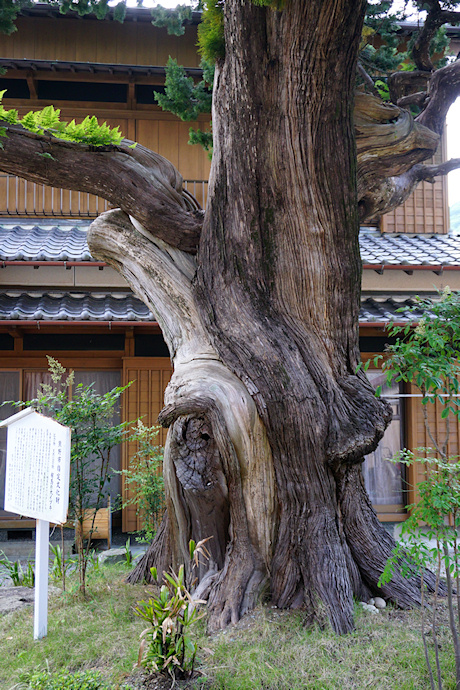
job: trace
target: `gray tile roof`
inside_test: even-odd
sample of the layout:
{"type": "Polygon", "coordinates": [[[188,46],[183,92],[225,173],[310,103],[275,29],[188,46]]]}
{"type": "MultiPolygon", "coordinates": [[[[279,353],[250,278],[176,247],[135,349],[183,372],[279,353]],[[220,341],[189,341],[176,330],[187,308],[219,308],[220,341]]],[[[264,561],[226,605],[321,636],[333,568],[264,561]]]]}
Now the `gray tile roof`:
{"type": "Polygon", "coordinates": [[[361,295],[361,304],[359,320],[361,324],[366,324],[387,322],[391,321],[400,322],[405,322],[416,321],[422,317],[424,311],[420,309],[413,312],[406,311],[408,307],[412,307],[416,305],[416,301],[412,298],[399,297],[397,298],[389,298],[383,297],[379,298],[361,295]]]}
{"type": "Polygon", "coordinates": [[[452,234],[448,235],[387,235],[374,232],[361,232],[360,237],[360,245],[363,264],[415,265],[427,265],[460,266],[460,236],[452,234]]]}
{"type": "Polygon", "coordinates": [[[79,294],[50,292],[46,293],[30,292],[19,293],[11,291],[0,294],[0,325],[2,320],[35,321],[125,321],[154,322],[155,318],[146,305],[132,294],[121,293],[103,294],[93,293],[79,294]]]}
{"type": "MultiPolygon", "coordinates": [[[[86,233],[90,223],[86,220],[74,221],[43,219],[35,221],[16,221],[0,219],[0,261],[93,261],[86,242],[86,233]]],[[[360,235],[360,244],[362,260],[365,265],[429,265],[460,266],[460,236],[452,235],[382,235],[377,232],[364,231],[360,235]]]]}
{"type": "Polygon", "coordinates": [[[88,221],[71,221],[59,220],[59,222],[46,221],[13,223],[0,221],[0,261],[94,261],[89,251],[86,238],[86,232],[89,226],[88,221]]]}
{"type": "MultiPolygon", "coordinates": [[[[5,320],[30,321],[95,321],[122,321],[154,322],[155,318],[145,305],[132,294],[121,293],[101,294],[96,293],[40,292],[24,292],[8,291],[0,294],[0,323],[5,320]]],[[[361,304],[360,324],[388,322],[389,320],[402,321],[416,320],[422,315],[422,311],[411,314],[405,312],[399,313],[397,309],[415,304],[413,299],[376,298],[363,296],[361,304]]]]}

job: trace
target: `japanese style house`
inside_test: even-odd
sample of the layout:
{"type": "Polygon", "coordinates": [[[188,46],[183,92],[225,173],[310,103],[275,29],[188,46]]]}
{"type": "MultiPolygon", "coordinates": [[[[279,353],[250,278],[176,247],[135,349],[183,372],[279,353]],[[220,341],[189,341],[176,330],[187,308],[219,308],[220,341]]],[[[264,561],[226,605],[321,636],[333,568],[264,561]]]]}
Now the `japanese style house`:
{"type": "MultiPolygon", "coordinates": [[[[47,376],[47,354],[56,358],[66,367],[75,371],[76,382],[93,382],[100,392],[133,381],[124,398],[120,415],[126,420],[142,417],[146,424],[154,424],[162,405],[163,392],[171,376],[171,362],[155,318],[114,270],[91,257],[85,240],[90,220],[106,209],[106,202],[90,195],[48,188],[7,175],[0,175],[0,400],[30,399],[47,376]]],[[[61,109],[63,119],[80,120],[89,113],[112,125],[119,125],[124,135],[159,152],[173,162],[183,176],[186,186],[204,206],[210,162],[204,150],[188,144],[189,127],[198,123],[185,123],[156,106],[152,92],[164,89],[164,66],[170,54],[186,67],[189,75],[198,79],[201,74],[196,48],[198,16],[187,26],[183,36],[174,38],[151,24],[149,9],[128,9],[124,24],[114,21],[111,15],[102,22],[93,17],[64,16],[47,6],[34,5],[24,10],[15,34],[0,37],[0,66],[6,69],[0,88],[5,89],[4,106],[17,108],[20,114],[52,104],[61,109]]],[[[361,348],[364,359],[384,351],[386,325],[393,316],[399,321],[409,318],[395,311],[418,294],[431,294],[447,285],[460,291],[460,237],[450,235],[446,179],[440,179],[433,184],[422,183],[404,205],[372,227],[363,228],[360,239],[363,263],[362,305],[360,321],[361,348]]],[[[404,445],[411,448],[427,445],[419,399],[410,397],[411,390],[390,390],[395,416],[378,449],[364,463],[366,482],[380,519],[395,523],[405,519],[405,505],[413,499],[414,470],[405,478],[399,466],[384,461],[404,445]]],[[[5,460],[5,436],[0,439],[0,529],[13,530],[33,528],[33,521],[1,510],[5,460]]],[[[122,530],[135,531],[139,526],[134,506],[122,510],[122,530]]],[[[127,467],[134,448],[127,444],[113,460],[113,468],[127,467]]],[[[449,449],[453,455],[460,451],[460,429],[457,425],[449,449]]],[[[112,499],[126,489],[117,474],[112,482],[112,499]]],[[[0,407],[0,419],[11,415],[11,406],[0,407]]],[[[437,155],[438,161],[446,156],[444,141],[437,155]]],[[[201,126],[206,125],[210,115],[199,116],[201,126]]],[[[380,372],[371,370],[371,378],[379,380],[380,372]]],[[[439,415],[435,406],[430,406],[430,415],[439,415]]]]}

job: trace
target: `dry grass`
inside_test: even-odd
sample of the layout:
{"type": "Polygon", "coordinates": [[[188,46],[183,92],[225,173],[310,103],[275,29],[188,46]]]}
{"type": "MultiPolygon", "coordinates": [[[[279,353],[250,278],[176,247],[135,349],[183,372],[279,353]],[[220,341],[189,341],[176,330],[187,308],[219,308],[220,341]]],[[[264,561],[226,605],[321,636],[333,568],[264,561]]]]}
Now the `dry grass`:
{"type": "MultiPolygon", "coordinates": [[[[356,608],[356,632],[339,638],[330,631],[307,630],[302,626],[302,613],[284,612],[265,606],[261,606],[236,626],[211,638],[205,636],[203,628],[197,630],[201,649],[198,666],[199,674],[186,687],[207,690],[365,690],[423,690],[430,687],[420,639],[420,611],[405,612],[390,608],[373,615],[356,608]]],[[[131,669],[137,657],[139,635],[145,624],[133,615],[132,605],[147,594],[145,586],[126,586],[122,580],[128,569],[122,565],[102,567],[100,573],[91,572],[89,578],[89,599],[82,602],[73,583],[70,593],[53,595],[50,601],[48,636],[39,642],[33,642],[32,607],[0,618],[0,689],[7,690],[28,677],[31,672],[49,667],[53,671],[66,670],[100,669],[117,689],[127,682],[133,687],[140,687],[139,675],[131,676],[131,669]]],[[[446,606],[443,600],[439,605],[439,638],[444,690],[453,690],[455,686],[454,660],[448,627],[446,606]]],[[[157,684],[152,680],[151,688],[170,687],[171,683],[157,684]]],[[[433,643],[429,636],[429,646],[433,653],[433,643]]]]}

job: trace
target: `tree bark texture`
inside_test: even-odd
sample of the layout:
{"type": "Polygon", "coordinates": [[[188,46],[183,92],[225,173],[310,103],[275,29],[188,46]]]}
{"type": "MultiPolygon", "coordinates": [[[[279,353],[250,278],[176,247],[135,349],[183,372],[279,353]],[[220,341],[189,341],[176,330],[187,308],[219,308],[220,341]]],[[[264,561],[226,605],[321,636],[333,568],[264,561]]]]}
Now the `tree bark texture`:
{"type": "MultiPolygon", "coordinates": [[[[394,544],[376,517],[364,488],[361,469],[362,457],[376,447],[390,419],[390,406],[376,398],[363,372],[355,372],[359,361],[358,322],[361,270],[358,239],[359,220],[396,204],[426,173],[417,169],[435,151],[440,134],[398,107],[361,94],[354,102],[355,70],[365,6],[364,0],[288,0],[279,11],[240,0],[224,2],[226,57],[217,64],[213,104],[214,151],[206,213],[200,213],[182,191],[180,175],[167,161],[141,147],[130,149],[125,145],[97,150],[25,133],[18,127],[7,127],[8,138],[0,155],[0,169],[34,180],[96,192],[112,201],[119,200],[120,208],[103,214],[92,224],[88,240],[93,256],[107,261],[124,275],[136,293],[156,315],[175,365],[159,421],[169,428],[164,461],[167,513],[155,541],[129,580],[148,577],[151,564],[161,571],[188,561],[188,542],[209,537],[210,562],[200,565],[198,592],[208,596],[210,630],[236,622],[266,591],[277,607],[304,607],[309,618],[329,622],[341,634],[353,628],[353,597],[379,593],[405,607],[421,601],[417,582],[396,577],[381,591],[376,584],[394,544]],[[21,136],[26,143],[26,156],[15,144],[21,136]],[[84,175],[74,172],[81,161],[84,175]],[[35,153],[51,153],[52,160],[35,153]]],[[[427,572],[425,582],[435,584],[427,572]]]]}
{"type": "MultiPolygon", "coordinates": [[[[305,607],[308,617],[323,621],[328,618],[336,632],[347,632],[353,628],[353,594],[362,597],[378,592],[377,583],[393,543],[379,523],[364,490],[360,466],[364,455],[375,448],[391,416],[387,404],[376,399],[366,378],[359,372],[358,319],[360,284],[358,186],[376,175],[377,163],[387,149],[386,175],[402,171],[404,156],[390,155],[398,137],[413,154],[412,165],[437,146],[437,136],[414,126],[411,116],[395,107],[371,104],[372,115],[363,117],[361,148],[366,158],[358,181],[353,116],[354,74],[365,3],[360,0],[329,2],[291,0],[281,13],[243,1],[225,2],[226,58],[217,68],[214,93],[213,128],[215,141],[208,203],[196,259],[149,239],[137,222],[115,211],[93,223],[91,251],[118,267],[157,315],[176,364],[160,421],[170,428],[165,455],[167,517],[150,551],[130,580],[146,575],[151,564],[165,566],[165,551],[174,565],[187,560],[188,540],[210,537],[211,562],[201,567],[200,580],[209,593],[210,630],[238,621],[267,586],[272,602],[280,607],[305,607]],[[158,266],[170,257],[167,284],[158,266]],[[182,277],[170,285],[175,272],[182,277]],[[388,120],[387,130],[377,127],[388,120]]],[[[420,601],[416,584],[396,578],[382,593],[404,607],[420,601]]]]}

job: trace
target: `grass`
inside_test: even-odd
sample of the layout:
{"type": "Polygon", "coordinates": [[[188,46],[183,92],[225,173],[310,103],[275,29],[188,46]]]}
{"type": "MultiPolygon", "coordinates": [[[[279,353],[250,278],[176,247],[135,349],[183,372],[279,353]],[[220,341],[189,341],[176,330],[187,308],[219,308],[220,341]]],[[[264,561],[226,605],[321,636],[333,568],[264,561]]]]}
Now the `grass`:
{"type": "MultiPolygon", "coordinates": [[[[303,627],[301,613],[279,611],[268,606],[260,606],[237,625],[211,638],[205,636],[204,626],[198,626],[197,633],[201,650],[198,664],[199,676],[186,687],[198,690],[361,690],[423,690],[430,687],[420,638],[420,611],[400,611],[389,607],[379,614],[367,614],[357,605],[356,610],[356,631],[340,638],[330,631],[308,630],[303,627]]],[[[33,641],[33,607],[0,617],[0,689],[8,690],[21,681],[26,681],[32,672],[49,668],[52,672],[99,669],[116,689],[127,683],[139,686],[129,676],[137,658],[139,639],[144,623],[133,614],[132,608],[136,601],[146,597],[146,587],[124,585],[123,578],[128,571],[124,564],[101,566],[99,572],[89,571],[89,598],[83,602],[77,591],[78,583],[71,577],[69,592],[53,594],[50,598],[48,636],[37,642],[33,641]]],[[[444,690],[455,689],[455,669],[445,601],[440,601],[438,613],[440,627],[438,633],[444,690]]],[[[429,647],[433,653],[433,643],[429,635],[429,647]]]]}
{"type": "Polygon", "coordinates": [[[64,593],[60,591],[50,596],[48,618],[48,635],[40,641],[33,641],[33,606],[0,617],[0,637],[1,641],[0,668],[0,689],[7,690],[16,683],[26,679],[31,672],[48,668],[52,671],[68,670],[73,671],[95,668],[100,669],[115,684],[129,674],[137,657],[139,642],[139,635],[143,628],[143,622],[133,614],[132,607],[137,600],[145,597],[145,586],[128,586],[123,583],[123,578],[129,571],[122,565],[101,566],[98,572],[88,571],[88,599],[83,601],[78,591],[77,575],[70,576],[68,590],[64,593]]]}
{"type": "MultiPolygon", "coordinates": [[[[302,615],[261,608],[255,612],[253,624],[246,629],[233,629],[221,634],[207,646],[209,650],[204,671],[212,680],[209,690],[334,690],[362,690],[369,687],[375,690],[423,690],[430,687],[424,659],[420,633],[420,611],[403,612],[390,609],[378,614],[366,613],[356,607],[356,632],[339,638],[329,630],[307,630],[302,626],[302,615]]],[[[455,689],[455,672],[453,655],[446,620],[439,633],[445,690],[455,689]]],[[[442,618],[446,619],[447,613],[442,602],[442,618]]]]}

